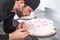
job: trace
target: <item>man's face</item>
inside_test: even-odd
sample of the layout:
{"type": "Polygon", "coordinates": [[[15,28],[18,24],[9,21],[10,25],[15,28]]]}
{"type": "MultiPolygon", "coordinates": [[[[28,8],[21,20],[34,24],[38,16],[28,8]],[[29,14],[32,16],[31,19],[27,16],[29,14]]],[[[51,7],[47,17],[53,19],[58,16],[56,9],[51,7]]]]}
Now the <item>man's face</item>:
{"type": "Polygon", "coordinates": [[[19,16],[29,16],[32,10],[32,8],[24,3],[24,0],[19,0],[15,2],[15,7],[14,5],[16,12],[17,12],[19,16]]]}

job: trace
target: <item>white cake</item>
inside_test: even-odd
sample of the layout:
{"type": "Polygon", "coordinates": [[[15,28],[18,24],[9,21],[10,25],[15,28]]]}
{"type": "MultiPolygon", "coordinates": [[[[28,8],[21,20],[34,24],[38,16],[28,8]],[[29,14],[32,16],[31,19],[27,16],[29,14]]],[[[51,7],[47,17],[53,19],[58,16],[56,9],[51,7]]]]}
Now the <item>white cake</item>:
{"type": "MultiPolygon", "coordinates": [[[[37,19],[26,20],[28,21],[24,20],[22,20],[26,22],[25,23],[29,25],[29,30],[31,35],[41,36],[45,36],[53,34],[57,31],[54,30],[55,26],[54,28],[54,22],[52,20],[41,18],[35,18],[37,19]]],[[[19,20],[18,19],[18,21],[19,21],[19,20]]],[[[20,19],[20,21],[21,21],[21,20],[20,19]]]]}

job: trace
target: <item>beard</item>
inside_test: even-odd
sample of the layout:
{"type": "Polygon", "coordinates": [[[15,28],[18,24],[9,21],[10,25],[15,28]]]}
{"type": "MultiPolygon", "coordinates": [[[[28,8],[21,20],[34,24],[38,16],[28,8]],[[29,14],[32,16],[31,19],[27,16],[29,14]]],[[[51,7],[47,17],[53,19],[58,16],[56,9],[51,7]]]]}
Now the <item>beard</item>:
{"type": "Polygon", "coordinates": [[[23,13],[21,9],[17,9],[16,11],[19,18],[21,18],[23,14],[21,13],[23,13]]]}

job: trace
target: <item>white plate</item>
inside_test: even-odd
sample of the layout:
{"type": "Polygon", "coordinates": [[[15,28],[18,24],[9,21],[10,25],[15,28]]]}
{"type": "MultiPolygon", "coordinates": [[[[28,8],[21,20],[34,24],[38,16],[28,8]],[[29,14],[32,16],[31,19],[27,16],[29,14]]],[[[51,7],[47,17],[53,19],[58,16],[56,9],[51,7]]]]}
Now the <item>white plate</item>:
{"type": "Polygon", "coordinates": [[[31,32],[30,31],[30,35],[35,36],[41,37],[45,37],[50,36],[56,34],[57,31],[55,30],[51,32],[46,34],[40,34],[36,32],[35,33],[31,32]]]}

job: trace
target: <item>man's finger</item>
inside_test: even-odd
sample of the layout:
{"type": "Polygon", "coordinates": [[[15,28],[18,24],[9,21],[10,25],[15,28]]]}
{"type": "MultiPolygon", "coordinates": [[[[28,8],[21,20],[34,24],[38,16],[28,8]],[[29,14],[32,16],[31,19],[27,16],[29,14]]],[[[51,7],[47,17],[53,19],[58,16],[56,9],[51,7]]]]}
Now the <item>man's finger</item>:
{"type": "Polygon", "coordinates": [[[17,29],[23,28],[22,27],[22,26],[24,22],[20,22],[22,23],[19,23],[17,29]]]}
{"type": "Polygon", "coordinates": [[[20,32],[24,32],[28,30],[25,29],[19,29],[20,32]]]}
{"type": "Polygon", "coordinates": [[[23,35],[24,38],[29,35],[31,34],[27,31],[25,32],[24,33],[24,37],[23,35]]]}

